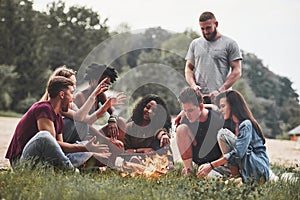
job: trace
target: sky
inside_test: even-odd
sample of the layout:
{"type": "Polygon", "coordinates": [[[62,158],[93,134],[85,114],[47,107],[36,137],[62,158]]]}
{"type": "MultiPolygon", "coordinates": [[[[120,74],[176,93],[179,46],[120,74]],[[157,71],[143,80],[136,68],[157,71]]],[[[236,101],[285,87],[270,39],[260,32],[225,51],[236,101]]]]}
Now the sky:
{"type": "MultiPolygon", "coordinates": [[[[128,0],[124,1],[120,0],[63,0],[67,6],[85,6],[100,14],[101,20],[108,18],[107,24],[112,32],[122,23],[127,23],[133,31],[136,30],[159,26],[164,29],[176,32],[182,32],[187,29],[192,29],[201,35],[198,20],[200,14],[205,11],[210,11],[214,13],[219,23],[218,29],[221,33],[234,39],[245,52],[254,53],[257,57],[263,61],[263,64],[276,74],[282,76],[289,78],[293,83],[292,87],[300,94],[300,74],[298,52],[300,45],[300,0],[227,0],[225,1],[219,0],[128,0]]],[[[33,0],[33,6],[35,10],[45,11],[48,3],[53,2],[53,0],[33,0]]]]}

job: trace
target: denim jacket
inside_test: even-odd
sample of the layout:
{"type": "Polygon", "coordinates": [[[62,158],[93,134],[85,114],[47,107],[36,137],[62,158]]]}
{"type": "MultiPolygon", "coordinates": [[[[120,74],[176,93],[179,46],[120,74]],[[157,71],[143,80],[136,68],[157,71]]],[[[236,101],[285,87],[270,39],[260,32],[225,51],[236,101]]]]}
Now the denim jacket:
{"type": "Polygon", "coordinates": [[[250,120],[244,120],[239,126],[239,133],[237,137],[234,149],[228,153],[223,156],[228,160],[228,162],[232,164],[239,164],[241,167],[241,175],[244,182],[250,182],[264,178],[263,180],[266,181],[269,179],[269,169],[270,165],[269,163],[269,159],[266,152],[266,147],[263,143],[263,141],[254,128],[250,120]]]}

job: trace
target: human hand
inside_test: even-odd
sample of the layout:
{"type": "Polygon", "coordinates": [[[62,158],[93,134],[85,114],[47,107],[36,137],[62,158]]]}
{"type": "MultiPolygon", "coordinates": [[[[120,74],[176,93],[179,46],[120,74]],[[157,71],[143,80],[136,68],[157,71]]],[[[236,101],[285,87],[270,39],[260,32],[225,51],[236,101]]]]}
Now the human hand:
{"type": "Polygon", "coordinates": [[[202,88],[200,86],[195,84],[195,85],[192,86],[193,89],[198,92],[201,92],[202,88]]]}
{"type": "Polygon", "coordinates": [[[126,100],[126,95],[125,95],[121,92],[119,93],[115,96],[114,97],[110,97],[107,101],[109,105],[109,107],[124,105],[124,104],[126,100]]]}
{"type": "Polygon", "coordinates": [[[208,174],[212,169],[211,165],[208,163],[204,164],[203,164],[199,166],[198,171],[196,175],[198,178],[203,178],[207,176],[208,174]]]}
{"type": "Polygon", "coordinates": [[[85,145],[86,149],[90,151],[90,152],[103,153],[107,153],[109,152],[109,148],[108,145],[104,144],[95,144],[96,138],[96,136],[93,137],[93,138],[88,141],[85,145]]]}
{"type": "Polygon", "coordinates": [[[204,108],[213,110],[217,111],[219,109],[217,105],[213,104],[204,104],[204,108]]]}
{"type": "Polygon", "coordinates": [[[111,155],[111,153],[107,152],[109,153],[93,153],[93,155],[96,159],[100,160],[109,158],[111,155]]]}
{"type": "Polygon", "coordinates": [[[108,145],[104,144],[98,144],[97,147],[98,145],[98,149],[100,153],[109,153],[109,149],[108,145]]]}
{"type": "Polygon", "coordinates": [[[103,79],[97,86],[94,90],[93,93],[94,97],[95,97],[104,92],[108,90],[108,88],[109,84],[107,84],[108,78],[109,77],[107,77],[103,79]]]}
{"type": "Polygon", "coordinates": [[[124,150],[124,146],[123,142],[122,142],[119,140],[112,138],[109,139],[111,143],[117,147],[122,150],[124,150]]]}
{"type": "Polygon", "coordinates": [[[108,122],[108,129],[107,136],[114,139],[118,139],[117,138],[119,134],[119,130],[116,122],[108,122]]]}
{"type": "Polygon", "coordinates": [[[215,103],[216,99],[216,97],[220,92],[216,90],[212,91],[209,95],[211,99],[212,103],[215,103]]]}
{"type": "Polygon", "coordinates": [[[174,123],[176,127],[181,124],[183,118],[185,114],[184,111],[181,111],[176,117],[174,123]]]}
{"type": "Polygon", "coordinates": [[[161,139],[160,140],[160,147],[165,146],[166,146],[170,145],[170,140],[168,136],[166,135],[162,135],[161,139]]]}
{"type": "Polygon", "coordinates": [[[171,145],[170,144],[170,140],[165,129],[162,129],[158,134],[158,136],[156,137],[160,138],[160,147],[165,146],[171,145]]]}

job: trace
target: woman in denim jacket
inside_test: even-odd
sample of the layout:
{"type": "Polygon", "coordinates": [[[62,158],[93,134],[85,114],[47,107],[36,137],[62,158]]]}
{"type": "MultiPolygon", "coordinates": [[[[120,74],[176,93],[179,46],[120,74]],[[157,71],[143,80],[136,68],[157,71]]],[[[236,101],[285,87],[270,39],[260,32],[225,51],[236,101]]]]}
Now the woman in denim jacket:
{"type": "Polygon", "coordinates": [[[220,148],[223,154],[221,158],[210,163],[204,164],[198,169],[198,177],[204,177],[215,167],[228,163],[231,167],[231,172],[232,176],[240,175],[244,183],[256,181],[263,182],[269,180],[269,159],[266,152],[265,139],[263,134],[261,128],[253,116],[242,95],[238,91],[230,90],[231,91],[226,91],[218,95],[216,101],[225,120],[231,120],[235,125],[234,129],[236,134],[227,129],[221,129],[218,134],[218,140],[220,148]]]}

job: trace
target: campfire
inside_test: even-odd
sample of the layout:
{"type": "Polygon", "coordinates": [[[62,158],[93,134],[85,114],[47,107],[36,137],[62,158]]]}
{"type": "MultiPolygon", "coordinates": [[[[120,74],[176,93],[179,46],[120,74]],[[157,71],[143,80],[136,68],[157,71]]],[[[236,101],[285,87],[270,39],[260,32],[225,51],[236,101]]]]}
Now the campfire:
{"type": "Polygon", "coordinates": [[[148,178],[158,178],[164,175],[169,171],[173,169],[173,165],[172,161],[170,161],[168,157],[173,155],[168,150],[167,154],[160,155],[156,153],[155,154],[143,155],[125,155],[130,158],[127,162],[121,155],[121,157],[117,157],[116,161],[116,165],[119,170],[121,171],[120,175],[123,177],[131,176],[132,177],[144,176],[148,178]]]}

